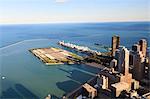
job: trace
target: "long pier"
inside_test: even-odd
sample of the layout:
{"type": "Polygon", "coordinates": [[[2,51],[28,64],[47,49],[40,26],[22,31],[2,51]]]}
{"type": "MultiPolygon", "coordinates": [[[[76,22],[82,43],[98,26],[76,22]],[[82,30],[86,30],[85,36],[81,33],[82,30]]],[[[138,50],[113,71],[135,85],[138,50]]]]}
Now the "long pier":
{"type": "Polygon", "coordinates": [[[76,45],[71,43],[66,43],[63,41],[59,41],[58,44],[63,46],[66,47],[73,49],[77,50],[75,51],[85,52],[91,54],[101,55],[102,53],[96,50],[93,50],[87,47],[83,46],[76,45]]]}

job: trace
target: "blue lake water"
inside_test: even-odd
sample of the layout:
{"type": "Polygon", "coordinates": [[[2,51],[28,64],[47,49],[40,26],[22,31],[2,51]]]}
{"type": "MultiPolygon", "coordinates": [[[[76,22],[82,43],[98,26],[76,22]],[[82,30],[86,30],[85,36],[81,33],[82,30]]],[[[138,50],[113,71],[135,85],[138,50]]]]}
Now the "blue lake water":
{"type": "Polygon", "coordinates": [[[53,46],[58,47],[57,43],[59,40],[63,40],[77,44],[82,45],[88,46],[95,49],[102,51],[106,51],[103,49],[101,49],[94,45],[94,43],[98,43],[110,46],[111,42],[111,37],[116,34],[121,37],[121,44],[126,46],[129,48],[136,42],[140,39],[143,38],[147,39],[150,45],[150,22],[127,22],[119,23],[99,23],[65,24],[47,24],[13,25],[1,25],[0,28],[0,77],[4,76],[6,77],[3,81],[1,78],[0,91],[0,97],[18,98],[18,99],[23,98],[44,98],[49,93],[55,98],[59,98],[64,94],[69,92],[76,88],[81,84],[90,79],[92,76],[100,70],[87,66],[83,65],[64,65],[46,66],[29,52],[28,50],[32,48],[45,47],[53,46]]]}

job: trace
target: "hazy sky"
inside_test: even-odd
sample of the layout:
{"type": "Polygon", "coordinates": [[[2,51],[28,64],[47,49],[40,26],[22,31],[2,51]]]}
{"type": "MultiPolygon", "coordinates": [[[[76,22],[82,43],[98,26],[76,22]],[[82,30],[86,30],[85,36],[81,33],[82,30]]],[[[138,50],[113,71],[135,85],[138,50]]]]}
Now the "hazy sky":
{"type": "Polygon", "coordinates": [[[51,23],[60,22],[58,23],[65,22],[96,22],[123,21],[150,21],[150,0],[0,0],[0,23],[51,23]]]}

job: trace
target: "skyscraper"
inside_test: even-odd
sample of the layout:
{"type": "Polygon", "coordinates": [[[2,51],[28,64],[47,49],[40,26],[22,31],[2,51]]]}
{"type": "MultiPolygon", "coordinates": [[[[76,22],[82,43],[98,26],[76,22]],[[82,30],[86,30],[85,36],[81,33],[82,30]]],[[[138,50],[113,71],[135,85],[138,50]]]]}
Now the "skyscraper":
{"type": "Polygon", "coordinates": [[[134,54],[134,56],[133,67],[134,65],[133,72],[133,77],[137,80],[141,80],[143,78],[144,70],[144,64],[145,58],[143,56],[142,52],[140,51],[134,54]]]}
{"type": "Polygon", "coordinates": [[[139,52],[140,50],[140,45],[139,44],[135,44],[132,46],[132,50],[135,52],[139,52]]]}
{"type": "Polygon", "coordinates": [[[134,44],[132,47],[132,51],[131,49],[130,54],[129,61],[130,59],[129,64],[133,66],[134,61],[135,57],[134,57],[136,53],[138,53],[140,50],[140,45],[138,44],[134,44]]]}
{"type": "Polygon", "coordinates": [[[132,63],[133,67],[133,78],[134,78],[139,81],[140,81],[146,77],[146,73],[148,77],[148,71],[147,73],[148,69],[148,62],[147,55],[148,57],[147,52],[147,41],[145,39],[141,39],[138,43],[139,44],[134,44],[132,47],[132,51],[131,55],[133,56],[133,65],[132,63]]]}
{"type": "Polygon", "coordinates": [[[112,56],[115,56],[115,52],[117,48],[118,50],[120,43],[120,37],[116,35],[112,37],[112,56]]]}
{"type": "Polygon", "coordinates": [[[145,39],[141,39],[139,42],[140,47],[140,51],[142,51],[143,56],[146,57],[147,47],[147,41],[145,39]]]}
{"type": "Polygon", "coordinates": [[[118,71],[123,74],[125,75],[128,74],[129,70],[129,53],[128,49],[123,46],[121,47],[120,47],[118,51],[117,51],[115,56],[118,62],[117,67],[118,67],[118,71]]]}

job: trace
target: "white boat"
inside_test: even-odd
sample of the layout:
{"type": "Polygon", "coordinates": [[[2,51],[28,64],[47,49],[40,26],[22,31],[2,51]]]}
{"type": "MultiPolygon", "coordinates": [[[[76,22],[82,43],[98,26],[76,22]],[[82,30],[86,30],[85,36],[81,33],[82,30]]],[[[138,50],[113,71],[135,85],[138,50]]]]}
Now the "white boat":
{"type": "Polygon", "coordinates": [[[3,80],[7,78],[4,76],[1,77],[2,81],[3,80]]]}

